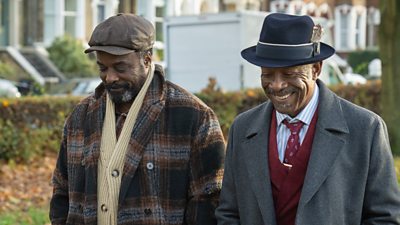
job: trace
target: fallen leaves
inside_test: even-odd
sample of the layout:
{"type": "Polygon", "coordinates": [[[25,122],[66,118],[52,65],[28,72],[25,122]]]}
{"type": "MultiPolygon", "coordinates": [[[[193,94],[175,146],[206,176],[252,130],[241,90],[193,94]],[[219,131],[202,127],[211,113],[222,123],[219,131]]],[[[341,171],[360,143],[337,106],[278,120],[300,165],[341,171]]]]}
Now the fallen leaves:
{"type": "Polygon", "coordinates": [[[19,210],[26,210],[30,207],[42,207],[49,204],[49,201],[52,193],[51,178],[54,168],[56,160],[56,156],[54,155],[37,158],[25,164],[19,164],[11,163],[0,165],[0,213],[19,210]]]}

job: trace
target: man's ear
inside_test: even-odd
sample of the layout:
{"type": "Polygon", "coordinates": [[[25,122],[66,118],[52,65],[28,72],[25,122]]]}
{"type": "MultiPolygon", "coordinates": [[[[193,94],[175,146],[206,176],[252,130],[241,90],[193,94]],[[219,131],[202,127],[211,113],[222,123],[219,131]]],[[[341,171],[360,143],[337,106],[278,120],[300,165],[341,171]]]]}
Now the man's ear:
{"type": "Polygon", "coordinates": [[[151,64],[152,60],[151,54],[145,54],[144,58],[144,62],[145,66],[149,66],[151,64]]]}
{"type": "Polygon", "coordinates": [[[313,79],[316,80],[320,74],[322,69],[322,63],[324,62],[320,61],[315,63],[312,66],[312,71],[313,79]]]}

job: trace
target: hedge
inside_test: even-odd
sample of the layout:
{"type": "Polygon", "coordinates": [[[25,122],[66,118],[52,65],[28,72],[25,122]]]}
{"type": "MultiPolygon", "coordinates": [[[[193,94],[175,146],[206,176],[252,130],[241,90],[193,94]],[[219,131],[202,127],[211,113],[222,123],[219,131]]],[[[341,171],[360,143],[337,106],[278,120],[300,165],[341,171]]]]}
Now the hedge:
{"type": "Polygon", "coordinates": [[[68,113],[70,113],[74,106],[80,99],[76,97],[69,97],[65,98],[59,97],[52,97],[36,96],[34,97],[28,97],[8,99],[0,99],[0,132],[1,136],[0,147],[0,159],[6,160],[25,161],[35,156],[46,154],[48,152],[57,152],[59,147],[64,121],[68,113]]]}
{"type": "MultiPolygon", "coordinates": [[[[77,97],[65,97],[37,96],[35,97],[25,97],[17,99],[0,99],[0,132],[1,136],[0,147],[0,159],[7,160],[26,161],[32,157],[41,155],[51,152],[57,152],[61,138],[62,128],[66,117],[81,98],[77,97]]],[[[197,94],[197,96],[201,99],[215,111],[217,115],[224,133],[227,137],[228,130],[236,115],[266,100],[266,97],[261,89],[249,89],[237,92],[223,92],[210,87],[197,94]]],[[[373,81],[361,86],[338,86],[330,88],[335,92],[346,99],[371,110],[379,114],[381,109],[379,102],[381,85],[380,81],[373,81]]]]}

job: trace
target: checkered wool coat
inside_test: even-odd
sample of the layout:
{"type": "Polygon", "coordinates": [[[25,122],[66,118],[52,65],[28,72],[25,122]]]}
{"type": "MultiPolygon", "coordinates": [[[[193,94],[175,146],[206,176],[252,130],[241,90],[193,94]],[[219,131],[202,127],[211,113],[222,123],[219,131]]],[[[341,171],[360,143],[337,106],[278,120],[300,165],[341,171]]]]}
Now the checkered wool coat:
{"type": "MultiPolygon", "coordinates": [[[[148,91],[134,127],[128,147],[122,177],[118,208],[118,224],[152,225],[195,224],[211,225],[216,223],[214,212],[218,202],[223,172],[223,166],[225,151],[224,141],[219,123],[214,112],[197,98],[183,89],[165,80],[161,67],[157,66],[154,78],[148,91]]],[[[81,101],[76,107],[66,121],[59,155],[52,181],[54,189],[50,205],[50,217],[53,224],[97,224],[97,202],[97,164],[99,156],[106,102],[106,96],[104,86],[100,85],[94,94],[81,101]]]]}

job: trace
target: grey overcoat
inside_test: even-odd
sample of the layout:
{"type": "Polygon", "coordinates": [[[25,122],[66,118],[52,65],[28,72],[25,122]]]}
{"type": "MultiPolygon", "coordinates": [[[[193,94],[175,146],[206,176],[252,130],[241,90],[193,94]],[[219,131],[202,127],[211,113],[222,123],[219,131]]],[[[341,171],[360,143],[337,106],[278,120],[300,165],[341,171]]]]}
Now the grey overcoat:
{"type": "MultiPolygon", "coordinates": [[[[320,91],[318,113],[318,119],[311,154],[298,208],[296,219],[296,225],[319,225],[400,224],[400,195],[385,123],[379,116],[338,97],[321,82],[317,81],[320,91]]],[[[271,114],[273,107],[270,102],[266,102],[238,116],[230,129],[222,191],[220,197],[220,203],[216,213],[219,225],[232,225],[236,224],[251,225],[276,225],[273,200],[269,174],[268,155],[269,131],[271,114]]]]}

